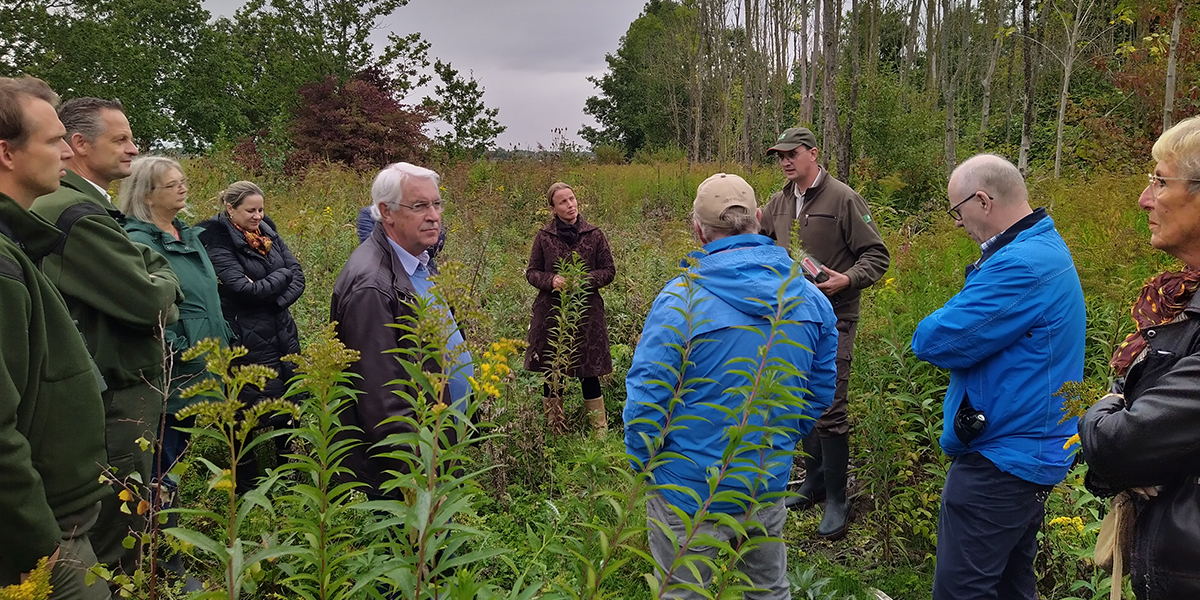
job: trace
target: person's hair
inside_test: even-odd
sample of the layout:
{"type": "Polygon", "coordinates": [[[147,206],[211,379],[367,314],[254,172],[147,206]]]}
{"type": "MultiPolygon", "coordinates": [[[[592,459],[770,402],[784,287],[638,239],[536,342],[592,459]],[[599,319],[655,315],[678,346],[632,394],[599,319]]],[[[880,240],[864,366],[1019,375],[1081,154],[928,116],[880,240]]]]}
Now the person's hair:
{"type": "Polygon", "coordinates": [[[107,100],[93,97],[83,97],[69,100],[63,103],[58,109],[58,115],[66,130],[63,138],[69,142],[74,133],[79,133],[89,143],[94,143],[99,136],[105,132],[105,125],[101,115],[103,110],[113,110],[124,113],[124,107],[118,99],[107,100]]]}
{"type": "Polygon", "coordinates": [[[1152,156],[1156,162],[1170,162],[1178,172],[1176,176],[1190,180],[1189,191],[1194,194],[1200,191],[1200,117],[1194,116],[1177,123],[1161,135],[1152,147],[1152,156]]]}
{"type": "Polygon", "coordinates": [[[573,188],[569,185],[563,182],[556,182],[549,187],[546,195],[546,199],[549,206],[553,209],[554,203],[554,197],[557,192],[561,190],[566,189],[573,191],[573,188]]]}
{"type": "Polygon", "coordinates": [[[265,200],[265,195],[259,186],[249,181],[239,181],[232,184],[218,195],[218,198],[221,203],[221,208],[227,207],[236,209],[249,197],[255,195],[262,196],[265,200]]]}
{"type": "Polygon", "coordinates": [[[737,235],[758,233],[760,229],[760,223],[756,212],[752,213],[742,206],[731,206],[722,212],[720,216],[720,224],[705,224],[693,214],[693,220],[700,228],[702,234],[707,241],[712,241],[726,237],[737,235]]]}
{"type": "Polygon", "coordinates": [[[952,173],[951,178],[960,177],[961,188],[972,191],[983,191],[1000,203],[1028,202],[1028,193],[1024,179],[1017,167],[1003,157],[992,154],[979,154],[965,161],[952,173]]]}
{"type": "Polygon", "coordinates": [[[39,99],[48,102],[53,108],[59,105],[59,96],[41,79],[26,76],[19,78],[0,77],[0,140],[8,141],[12,147],[19,149],[23,147],[32,133],[22,103],[25,98],[39,99]]]}
{"type": "Polygon", "coordinates": [[[370,212],[373,219],[379,222],[382,218],[378,208],[378,203],[384,203],[394,210],[398,210],[402,199],[404,183],[410,178],[427,179],[432,181],[435,186],[440,184],[440,177],[435,171],[405,162],[390,164],[379,172],[375,178],[371,189],[372,207],[370,212]]]}
{"type": "Polygon", "coordinates": [[[169,158],[158,156],[147,156],[138,158],[133,161],[130,175],[121,182],[118,192],[118,207],[128,217],[147,222],[153,222],[152,213],[146,201],[152,191],[156,188],[158,178],[172,169],[177,169],[182,175],[183,169],[178,162],[169,158]]]}

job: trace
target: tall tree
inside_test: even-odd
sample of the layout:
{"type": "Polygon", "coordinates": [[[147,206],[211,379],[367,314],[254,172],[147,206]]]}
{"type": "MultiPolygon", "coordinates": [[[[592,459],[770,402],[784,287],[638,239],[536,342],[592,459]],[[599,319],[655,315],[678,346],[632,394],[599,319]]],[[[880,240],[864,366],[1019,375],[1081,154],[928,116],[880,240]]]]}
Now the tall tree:
{"type": "Polygon", "coordinates": [[[1184,0],[1176,0],[1174,6],[1172,26],[1167,65],[1162,123],[1162,132],[1168,129],[1174,125],[1174,103],[1176,92],[1176,58],[1180,34],[1184,0]]]}
{"type": "Polygon", "coordinates": [[[1029,155],[1032,137],[1034,99],[1033,66],[1033,37],[1030,28],[1030,0],[1022,0],[1022,32],[1024,56],[1024,104],[1018,164],[1018,168],[1023,176],[1027,175],[1029,155]]]}
{"type": "Polygon", "coordinates": [[[1069,99],[1070,84],[1076,61],[1103,31],[1097,31],[1096,22],[1096,14],[1100,8],[1095,0],[1058,0],[1053,3],[1054,10],[1063,28],[1064,36],[1061,52],[1052,52],[1060,62],[1063,72],[1058,104],[1058,114],[1056,124],[1055,166],[1054,175],[1057,179],[1061,174],[1062,152],[1066,110],[1069,99]]]}
{"type": "Polygon", "coordinates": [[[823,22],[822,26],[824,38],[822,100],[824,110],[821,157],[823,165],[826,169],[837,173],[840,179],[847,180],[846,168],[838,165],[835,156],[830,169],[831,155],[839,140],[838,129],[837,95],[835,86],[837,62],[839,29],[837,21],[840,14],[840,4],[834,0],[826,0],[824,7],[823,22]]]}
{"type": "Polygon", "coordinates": [[[434,67],[441,83],[435,87],[437,98],[425,98],[425,104],[438,118],[449,126],[450,130],[434,137],[439,145],[443,147],[452,158],[476,158],[495,146],[495,138],[507,128],[496,120],[498,108],[487,108],[483,101],[484,88],[472,77],[464,78],[450,64],[437,60],[434,67]]]}

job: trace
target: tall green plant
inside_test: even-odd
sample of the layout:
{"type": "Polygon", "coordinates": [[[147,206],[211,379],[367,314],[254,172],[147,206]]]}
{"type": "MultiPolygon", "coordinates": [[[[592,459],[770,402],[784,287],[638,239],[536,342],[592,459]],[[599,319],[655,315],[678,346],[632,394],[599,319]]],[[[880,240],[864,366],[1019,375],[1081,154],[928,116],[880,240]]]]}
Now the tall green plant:
{"type": "Polygon", "coordinates": [[[555,271],[565,282],[557,291],[557,303],[553,311],[553,324],[549,329],[550,337],[549,341],[550,357],[548,369],[545,375],[551,394],[561,397],[565,392],[566,379],[570,370],[575,367],[579,352],[579,334],[581,322],[585,315],[589,281],[587,267],[578,253],[573,252],[569,258],[560,256],[555,265],[555,271]]]}
{"type": "Polygon", "coordinates": [[[222,348],[216,339],[207,338],[182,354],[184,362],[206,355],[206,370],[217,377],[207,379],[184,390],[181,395],[186,398],[202,396],[213,400],[190,405],[176,415],[182,420],[195,417],[196,427],[179,429],[194,436],[213,440],[228,453],[230,469],[223,469],[203,457],[194,457],[212,473],[207,488],[225,491],[229,500],[224,514],[210,509],[172,508],[167,511],[213,520],[225,537],[219,540],[198,531],[182,527],[166,528],[165,533],[193,546],[217,560],[222,568],[224,590],[200,594],[195,598],[225,598],[236,600],[244,587],[254,588],[252,576],[262,570],[262,562],[276,559],[291,552],[292,548],[269,539],[259,543],[239,539],[239,532],[256,506],[272,516],[275,510],[265,494],[278,482],[278,474],[271,475],[242,497],[234,491],[238,464],[260,444],[287,432],[275,431],[252,436],[254,429],[264,416],[281,413],[299,414],[295,406],[283,400],[264,400],[248,407],[238,400],[241,391],[247,384],[263,389],[268,380],[276,376],[276,371],[260,365],[232,365],[233,361],[247,354],[244,347],[222,348]]]}

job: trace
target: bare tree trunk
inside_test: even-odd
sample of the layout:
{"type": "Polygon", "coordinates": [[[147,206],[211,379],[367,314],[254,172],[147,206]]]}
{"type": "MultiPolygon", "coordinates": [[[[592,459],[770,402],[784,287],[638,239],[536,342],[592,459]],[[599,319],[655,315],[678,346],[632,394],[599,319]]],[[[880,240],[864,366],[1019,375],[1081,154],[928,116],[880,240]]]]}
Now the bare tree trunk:
{"type": "Polygon", "coordinates": [[[801,122],[807,126],[813,126],[815,117],[814,112],[816,83],[818,78],[815,66],[818,62],[816,49],[822,45],[822,0],[813,0],[813,16],[812,20],[813,32],[811,43],[811,53],[809,63],[810,67],[809,72],[807,89],[804,93],[804,99],[801,109],[801,122]]]}
{"type": "Polygon", "coordinates": [[[984,31],[992,32],[991,47],[988,57],[988,67],[984,69],[983,79],[979,79],[979,84],[983,86],[983,106],[980,110],[979,121],[979,151],[982,152],[988,135],[988,123],[991,113],[991,79],[996,73],[996,63],[1000,58],[1000,53],[1004,46],[1004,28],[996,24],[997,16],[995,8],[996,0],[992,0],[992,6],[986,7],[984,11],[989,22],[984,31]]]}
{"type": "Polygon", "coordinates": [[[926,64],[926,76],[925,91],[930,94],[935,94],[940,73],[939,54],[935,49],[940,47],[938,41],[939,30],[937,19],[938,12],[936,0],[926,0],[926,42],[925,46],[926,64]]]}
{"type": "Polygon", "coordinates": [[[850,48],[852,64],[852,69],[850,85],[849,109],[847,113],[847,118],[838,149],[839,179],[849,183],[851,159],[851,148],[855,111],[858,103],[859,81],[861,74],[861,64],[860,31],[861,17],[859,9],[859,0],[852,0],[851,7],[850,40],[850,48]]]}
{"type": "Polygon", "coordinates": [[[1072,11],[1069,13],[1055,7],[1064,28],[1065,40],[1061,62],[1063,69],[1062,83],[1059,100],[1059,107],[1056,128],[1055,166],[1054,175],[1058,179],[1061,174],[1061,163],[1066,107],[1069,97],[1069,87],[1075,61],[1084,50],[1095,38],[1084,40],[1085,31],[1092,17],[1092,12],[1096,5],[1096,0],[1073,0],[1072,11]]]}
{"type": "MultiPolygon", "coordinates": [[[[824,40],[824,79],[822,87],[823,99],[823,128],[821,158],[824,167],[830,171],[830,155],[838,139],[837,96],[835,86],[838,30],[837,23],[837,14],[840,10],[840,4],[835,0],[826,0],[824,8],[823,20],[824,40]]],[[[835,157],[832,170],[840,174],[835,157]]]]}
{"type": "Polygon", "coordinates": [[[1033,120],[1034,89],[1033,80],[1033,47],[1030,26],[1030,0],[1022,0],[1022,26],[1024,45],[1024,74],[1025,92],[1021,139],[1019,154],[1018,167],[1023,176],[1027,176],[1029,152],[1031,145],[1031,139],[1033,120]]]}
{"type": "Polygon", "coordinates": [[[914,65],[915,59],[917,41],[919,36],[919,16],[921,4],[921,0],[913,0],[910,5],[910,10],[908,24],[908,28],[905,34],[905,47],[899,81],[901,89],[905,86],[907,77],[914,65]]]}
{"type": "Polygon", "coordinates": [[[1165,96],[1162,120],[1162,131],[1165,132],[1173,126],[1174,122],[1173,108],[1176,91],[1176,69],[1177,49],[1180,35],[1183,0],[1176,0],[1175,4],[1167,67],[1165,96]]]}
{"type": "Polygon", "coordinates": [[[945,143],[944,150],[948,176],[957,164],[956,148],[957,128],[956,106],[957,100],[957,90],[963,74],[970,63],[970,40],[971,0],[967,0],[961,10],[963,22],[962,37],[957,64],[952,75],[949,75],[949,45],[951,0],[943,0],[942,32],[942,49],[943,98],[945,106],[945,143]]]}
{"type": "MultiPolygon", "coordinates": [[[[1013,85],[1013,64],[1015,60],[1016,43],[1008,45],[1008,54],[1006,84],[1006,99],[1007,97],[1005,120],[1005,134],[1004,139],[1006,145],[1011,139],[1011,133],[1014,102],[1013,85]]],[[[1016,14],[1017,4],[1015,1],[1011,3],[1011,15],[1007,25],[1012,27],[1016,27],[1016,14]]]]}
{"type": "Polygon", "coordinates": [[[1068,53],[1064,56],[1062,84],[1060,91],[1059,104],[1056,127],[1055,167],[1054,172],[1055,178],[1059,178],[1061,173],[1061,159],[1066,106],[1068,101],[1070,81],[1076,54],[1068,49],[1068,53]]]}

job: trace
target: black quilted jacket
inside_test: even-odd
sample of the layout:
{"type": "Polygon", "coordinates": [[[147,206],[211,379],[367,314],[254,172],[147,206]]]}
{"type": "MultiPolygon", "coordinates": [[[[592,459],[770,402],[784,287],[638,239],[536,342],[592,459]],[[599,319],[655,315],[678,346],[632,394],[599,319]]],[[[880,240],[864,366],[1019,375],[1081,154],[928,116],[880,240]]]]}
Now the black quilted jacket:
{"type": "Polygon", "coordinates": [[[305,279],[300,265],[267,218],[260,223],[260,231],[272,239],[272,245],[268,255],[264,256],[250,247],[242,233],[236,229],[226,214],[222,213],[198,225],[204,229],[200,236],[219,279],[219,290],[223,313],[239,344],[247,348],[248,354],[239,361],[244,364],[261,364],[276,370],[280,374],[261,391],[248,386],[241,395],[244,402],[253,403],[263,398],[279,398],[286,390],[286,383],[293,374],[293,364],[281,361],[282,356],[300,352],[299,333],[288,308],[298,300],[305,288],[305,279]]]}

